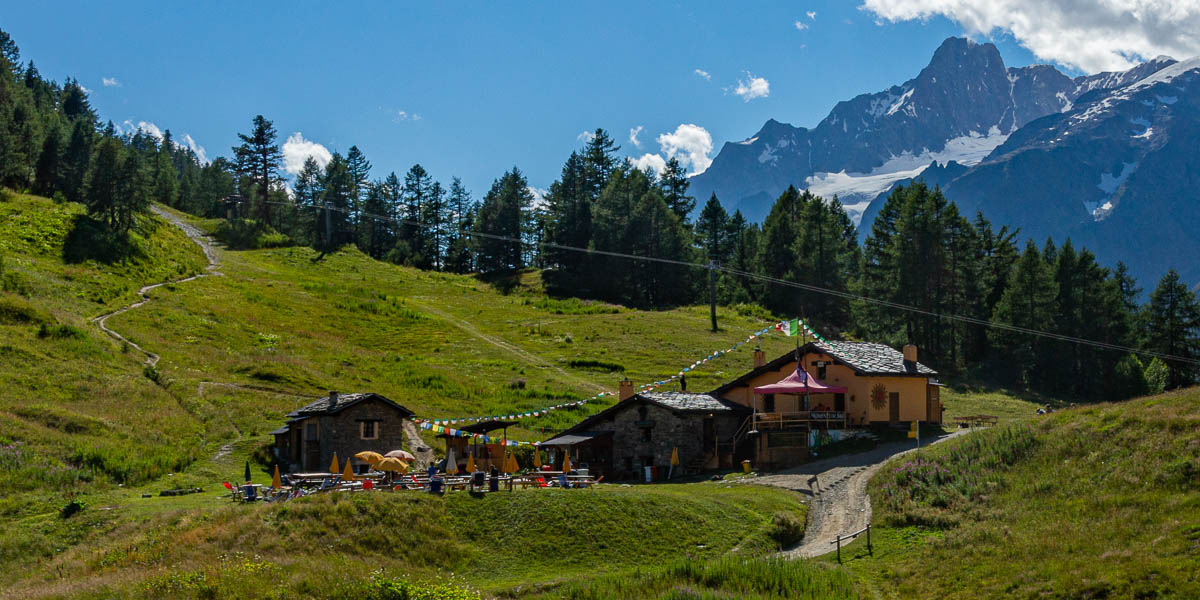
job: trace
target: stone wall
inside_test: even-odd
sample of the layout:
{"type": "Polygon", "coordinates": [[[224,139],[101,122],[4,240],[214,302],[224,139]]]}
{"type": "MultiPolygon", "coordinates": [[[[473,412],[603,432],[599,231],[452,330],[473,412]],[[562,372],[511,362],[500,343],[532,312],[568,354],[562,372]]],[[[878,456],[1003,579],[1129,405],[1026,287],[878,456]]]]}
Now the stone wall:
{"type": "MultiPolygon", "coordinates": [[[[615,413],[611,425],[613,432],[613,467],[619,472],[640,476],[645,466],[669,467],[672,450],[678,448],[681,467],[712,453],[714,448],[703,448],[704,423],[707,413],[676,413],[652,403],[628,401],[629,406],[615,413]],[[648,441],[643,437],[646,429],[650,429],[650,437],[648,441]],[[639,409],[645,407],[644,417],[639,409]]],[[[725,443],[729,442],[743,418],[725,411],[712,413],[717,439],[725,443]]]]}

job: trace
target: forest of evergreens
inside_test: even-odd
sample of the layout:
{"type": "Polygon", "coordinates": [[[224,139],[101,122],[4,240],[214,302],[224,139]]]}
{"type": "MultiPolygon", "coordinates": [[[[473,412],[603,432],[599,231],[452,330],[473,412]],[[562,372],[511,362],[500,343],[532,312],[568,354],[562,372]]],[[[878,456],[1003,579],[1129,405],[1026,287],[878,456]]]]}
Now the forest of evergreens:
{"type": "Polygon", "coordinates": [[[756,304],[779,316],[803,316],[828,335],[920,346],[922,359],[946,374],[991,384],[1018,386],[1080,400],[1109,400],[1191,384],[1200,373],[1189,361],[1141,359],[1135,354],[1070,341],[1077,338],[1195,360],[1200,358],[1200,302],[1175,271],[1167,272],[1146,298],[1122,264],[1109,268],[1098,264],[1092,253],[1069,242],[1021,240],[1020,232],[992,225],[982,214],[964,215],[937,189],[918,183],[893,190],[860,246],[854,225],[838,201],[790,188],[776,200],[762,225],[726,211],[714,196],[697,209],[683,167],[672,159],[661,174],[635,169],[617,155],[619,148],[602,128],[566,160],[559,176],[540,202],[518,167],[502,174],[478,200],[455,177],[445,186],[419,165],[372,180],[372,164],[355,145],[322,166],[311,157],[291,182],[281,174],[282,156],[273,123],[257,115],[229,157],[205,162],[166,131],[160,137],[139,128],[127,132],[97,117],[82,86],[69,78],[62,85],[41,76],[32,61],[24,62],[14,41],[0,31],[0,185],[86,205],[94,227],[120,237],[134,225],[133,217],[155,201],[200,216],[226,219],[220,235],[232,248],[305,243],[326,252],[351,243],[375,259],[431,270],[491,274],[538,268],[550,293],[611,301],[644,308],[708,302],[710,264],[716,267],[715,295],[720,304],[756,304]],[[1059,339],[982,325],[984,321],[1055,334],[1059,339]],[[614,253],[661,259],[634,260],[614,253]]]}

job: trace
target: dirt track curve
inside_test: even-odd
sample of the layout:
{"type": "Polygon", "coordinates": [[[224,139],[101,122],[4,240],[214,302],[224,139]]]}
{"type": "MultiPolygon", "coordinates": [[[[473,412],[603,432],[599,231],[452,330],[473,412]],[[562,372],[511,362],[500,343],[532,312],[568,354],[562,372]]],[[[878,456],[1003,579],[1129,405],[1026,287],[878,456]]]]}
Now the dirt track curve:
{"type": "Polygon", "coordinates": [[[191,239],[201,246],[208,261],[205,272],[184,278],[166,281],[142,287],[138,291],[141,300],[111,312],[99,316],[92,319],[102,331],[142,353],[147,357],[145,362],[147,366],[153,367],[157,365],[160,357],[155,353],[149,351],[118,333],[107,326],[107,319],[139,307],[149,302],[148,292],[158,287],[190,281],[205,277],[222,274],[218,270],[219,265],[216,252],[210,238],[197,229],[157,206],[152,206],[151,210],[185,232],[191,239]]]}
{"type": "MultiPolygon", "coordinates": [[[[793,490],[809,496],[808,521],[803,541],[798,545],[781,553],[785,558],[812,558],[835,550],[834,542],[839,534],[844,535],[863,529],[870,521],[872,513],[867,485],[873,475],[890,458],[915,451],[914,442],[906,441],[881,444],[870,451],[814,461],[788,470],[747,480],[747,483],[771,485],[793,490]]],[[[922,443],[922,447],[943,441],[967,432],[959,431],[922,443]]]]}

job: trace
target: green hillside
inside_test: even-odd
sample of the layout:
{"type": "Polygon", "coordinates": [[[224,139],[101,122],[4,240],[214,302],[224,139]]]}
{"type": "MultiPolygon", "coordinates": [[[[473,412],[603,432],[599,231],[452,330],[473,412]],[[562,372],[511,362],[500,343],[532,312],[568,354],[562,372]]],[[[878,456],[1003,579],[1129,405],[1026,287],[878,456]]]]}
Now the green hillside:
{"type": "Polygon", "coordinates": [[[1200,598],[1200,388],[1125,402],[1074,408],[947,442],[886,465],[872,482],[876,557],[866,556],[864,542],[851,546],[850,568],[887,598],[1051,597],[1058,598],[1200,598]]]}

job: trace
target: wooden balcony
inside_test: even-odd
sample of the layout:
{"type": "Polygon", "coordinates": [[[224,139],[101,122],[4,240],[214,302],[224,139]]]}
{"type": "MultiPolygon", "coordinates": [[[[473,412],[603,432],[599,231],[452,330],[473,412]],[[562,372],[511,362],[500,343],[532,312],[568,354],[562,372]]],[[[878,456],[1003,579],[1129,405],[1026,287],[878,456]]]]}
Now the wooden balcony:
{"type": "Polygon", "coordinates": [[[817,428],[826,429],[843,428],[847,426],[847,419],[845,411],[801,411],[799,412],[788,412],[756,413],[753,417],[753,428],[758,430],[811,429],[817,428]]]}

